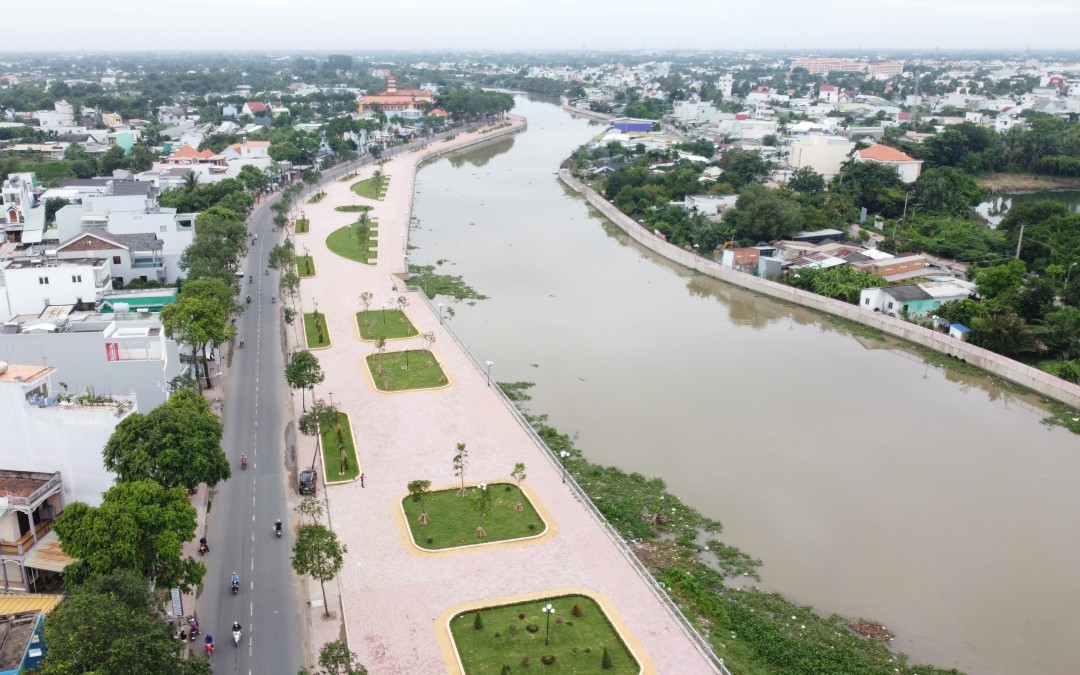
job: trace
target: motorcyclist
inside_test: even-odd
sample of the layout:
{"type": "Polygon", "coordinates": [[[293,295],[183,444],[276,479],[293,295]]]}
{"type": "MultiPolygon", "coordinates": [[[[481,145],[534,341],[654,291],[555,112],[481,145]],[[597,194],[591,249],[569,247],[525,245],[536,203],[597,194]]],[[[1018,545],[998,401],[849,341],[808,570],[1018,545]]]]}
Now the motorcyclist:
{"type": "Polygon", "coordinates": [[[240,459],[242,467],[242,468],[246,469],[247,463],[247,458],[246,454],[242,454],[240,459]]]}
{"type": "Polygon", "coordinates": [[[253,275],[249,274],[249,284],[252,283],[253,283],[253,275]]]}
{"type": "Polygon", "coordinates": [[[199,541],[200,545],[200,551],[204,553],[209,551],[208,547],[207,540],[206,536],[202,536],[199,541]]]}
{"type": "Polygon", "coordinates": [[[214,649],[213,640],[212,636],[208,633],[205,638],[205,649],[208,657],[211,655],[214,649]]]}
{"type": "Polygon", "coordinates": [[[251,301],[251,296],[249,295],[247,295],[246,297],[246,301],[249,305],[251,301]]]}
{"type": "Polygon", "coordinates": [[[265,271],[265,275],[269,275],[269,269],[266,269],[265,271]]]}
{"type": "Polygon", "coordinates": [[[239,622],[234,622],[232,629],[233,633],[234,645],[239,647],[239,643],[241,636],[241,627],[239,622]]]}
{"type": "Polygon", "coordinates": [[[272,303],[276,303],[276,295],[272,295],[272,303]]]}
{"type": "Polygon", "coordinates": [[[280,536],[282,529],[282,523],[280,519],[277,519],[275,525],[275,529],[276,533],[280,536]]]}
{"type": "Polygon", "coordinates": [[[238,585],[239,583],[239,579],[238,574],[234,572],[231,579],[231,583],[234,585],[238,585]]]}

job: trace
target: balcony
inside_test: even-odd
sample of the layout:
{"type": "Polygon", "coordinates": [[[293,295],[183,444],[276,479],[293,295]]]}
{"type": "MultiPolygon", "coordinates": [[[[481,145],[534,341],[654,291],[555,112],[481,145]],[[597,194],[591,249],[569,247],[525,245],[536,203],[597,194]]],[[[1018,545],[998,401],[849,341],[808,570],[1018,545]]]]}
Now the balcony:
{"type": "Polygon", "coordinates": [[[132,269],[160,269],[164,268],[164,262],[161,258],[153,257],[135,256],[132,261],[131,266],[132,269]]]}
{"type": "Polygon", "coordinates": [[[29,552],[42,538],[51,531],[51,526],[52,520],[44,520],[36,524],[33,532],[29,532],[18,539],[14,541],[0,540],[0,556],[22,556],[29,552]]]}

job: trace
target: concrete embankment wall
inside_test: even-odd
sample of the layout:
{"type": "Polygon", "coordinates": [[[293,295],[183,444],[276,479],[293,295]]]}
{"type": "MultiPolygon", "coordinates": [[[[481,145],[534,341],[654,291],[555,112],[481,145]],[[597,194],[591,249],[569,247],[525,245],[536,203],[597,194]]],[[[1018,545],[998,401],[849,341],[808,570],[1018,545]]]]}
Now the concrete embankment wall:
{"type": "Polygon", "coordinates": [[[561,98],[561,107],[566,111],[584,116],[601,121],[609,122],[614,119],[614,116],[607,114],[581,109],[570,105],[567,97],[563,96],[561,98]]]}
{"type": "Polygon", "coordinates": [[[664,241],[610,204],[600,195],[577,180],[564,168],[558,173],[564,183],[583,196],[589,203],[641,245],[666,258],[701,273],[761,294],[834,315],[880,330],[884,333],[966,361],[990,373],[1047,397],[1080,409],[1080,387],[1035,368],[929,329],[884,314],[867,311],[854,305],[732,270],[664,241]]]}
{"type": "Polygon", "coordinates": [[[481,144],[485,144],[527,130],[527,121],[524,117],[507,115],[521,121],[520,125],[508,126],[484,133],[470,132],[475,138],[450,148],[434,148],[428,147],[419,151],[424,154],[417,168],[421,167],[426,163],[433,161],[447,155],[469,149],[481,144]]]}

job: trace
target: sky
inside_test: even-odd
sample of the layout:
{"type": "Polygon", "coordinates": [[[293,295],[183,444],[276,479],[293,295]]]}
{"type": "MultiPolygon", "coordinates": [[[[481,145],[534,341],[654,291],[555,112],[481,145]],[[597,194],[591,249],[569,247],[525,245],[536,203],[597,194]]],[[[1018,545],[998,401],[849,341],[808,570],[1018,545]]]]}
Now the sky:
{"type": "Polygon", "coordinates": [[[1065,50],[1078,48],[1074,31],[1080,23],[1080,0],[725,0],[190,0],[180,3],[117,0],[96,4],[73,0],[46,0],[39,2],[16,1],[4,11],[8,27],[23,27],[5,32],[0,52],[52,51],[183,50],[335,51],[461,49],[538,50],[591,49],[707,49],[726,50],[903,49],[1065,50]]]}

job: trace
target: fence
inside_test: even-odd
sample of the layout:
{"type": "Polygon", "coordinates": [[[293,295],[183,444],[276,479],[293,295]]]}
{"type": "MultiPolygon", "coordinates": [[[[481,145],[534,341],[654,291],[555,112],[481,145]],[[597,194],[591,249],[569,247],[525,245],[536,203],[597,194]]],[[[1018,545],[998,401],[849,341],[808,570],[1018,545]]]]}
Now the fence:
{"type": "Polygon", "coordinates": [[[884,333],[965,361],[1003,379],[1075,408],[1080,408],[1080,386],[1058,378],[1046,372],[930,329],[881,313],[866,311],[857,306],[724,267],[716,262],[666,242],[620,211],[596,192],[573,177],[565,167],[559,170],[560,179],[633,239],[650,250],[672,261],[704,274],[758,293],[837,316],[878,329],[884,333]]]}
{"type": "MultiPolygon", "coordinates": [[[[725,675],[732,675],[724,665],[723,659],[719,658],[705,639],[696,629],[663,587],[643,565],[618,532],[606,519],[578,483],[526,419],[517,406],[503,391],[501,387],[493,387],[516,420],[542,450],[550,463],[563,474],[566,484],[570,486],[579,502],[583,504],[602,529],[615,544],[622,555],[642,578],[653,593],[669,611],[699,652],[710,662],[715,672],[725,675]]],[[[467,356],[479,373],[486,374],[485,368],[464,342],[460,339],[439,310],[419,287],[408,286],[407,290],[419,294],[433,314],[439,316],[443,326],[461,350],[467,356]]]]}

